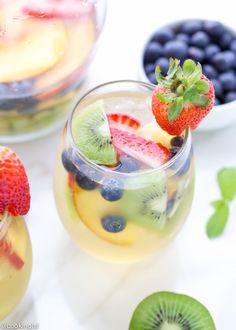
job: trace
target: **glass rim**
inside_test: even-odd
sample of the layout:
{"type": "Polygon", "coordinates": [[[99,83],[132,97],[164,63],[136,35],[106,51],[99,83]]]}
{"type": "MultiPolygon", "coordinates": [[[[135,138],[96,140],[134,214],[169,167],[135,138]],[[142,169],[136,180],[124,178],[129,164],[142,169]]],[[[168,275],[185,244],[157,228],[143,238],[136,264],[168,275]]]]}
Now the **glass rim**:
{"type": "MultiPolygon", "coordinates": [[[[76,111],[79,104],[88,96],[95,91],[107,86],[115,84],[131,84],[140,85],[149,89],[152,90],[156,87],[156,85],[149,83],[137,80],[127,79],[122,80],[114,80],[99,84],[86,92],[79,98],[69,116],[67,123],[67,131],[69,135],[70,140],[72,149],[76,151],[76,152],[82,160],[84,164],[103,174],[108,174],[119,177],[128,177],[130,178],[139,177],[143,175],[151,175],[157,172],[164,171],[168,169],[176,162],[180,159],[186,150],[190,142],[191,146],[191,133],[189,128],[187,128],[183,131],[184,135],[184,142],[177,154],[165,163],[155,168],[151,168],[146,170],[142,170],[138,172],[125,173],[121,172],[117,172],[113,170],[108,167],[102,166],[88,159],[79,149],[76,145],[72,132],[72,125],[73,117],[76,111]]],[[[190,152],[191,147],[188,151],[190,152]]]]}

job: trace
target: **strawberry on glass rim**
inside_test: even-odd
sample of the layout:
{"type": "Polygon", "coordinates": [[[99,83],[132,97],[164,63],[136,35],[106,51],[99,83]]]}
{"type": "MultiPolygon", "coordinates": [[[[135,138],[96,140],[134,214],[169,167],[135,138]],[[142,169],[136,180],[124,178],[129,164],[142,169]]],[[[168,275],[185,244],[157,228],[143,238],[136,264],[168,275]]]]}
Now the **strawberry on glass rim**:
{"type": "Polygon", "coordinates": [[[49,19],[66,18],[76,18],[85,16],[90,14],[93,8],[92,2],[88,0],[87,1],[83,0],[29,0],[27,4],[23,9],[24,14],[31,16],[35,18],[49,19]]]}
{"type": "Polygon", "coordinates": [[[171,58],[168,72],[166,77],[162,76],[160,67],[157,65],[155,73],[158,84],[154,90],[152,97],[152,110],[157,122],[161,128],[171,135],[179,135],[188,127],[194,130],[213,107],[214,103],[214,89],[210,80],[202,74],[202,68],[200,64],[189,59],[184,61],[182,68],[179,60],[171,58]]]}
{"type": "MultiPolygon", "coordinates": [[[[0,230],[5,224],[8,219],[7,215],[13,216],[24,215],[29,211],[30,205],[30,192],[28,180],[25,169],[21,161],[15,152],[8,148],[9,147],[0,146],[0,230]]],[[[15,253],[10,243],[5,238],[0,236],[0,255],[2,255],[17,269],[21,269],[24,264],[23,260],[15,253]]]]}

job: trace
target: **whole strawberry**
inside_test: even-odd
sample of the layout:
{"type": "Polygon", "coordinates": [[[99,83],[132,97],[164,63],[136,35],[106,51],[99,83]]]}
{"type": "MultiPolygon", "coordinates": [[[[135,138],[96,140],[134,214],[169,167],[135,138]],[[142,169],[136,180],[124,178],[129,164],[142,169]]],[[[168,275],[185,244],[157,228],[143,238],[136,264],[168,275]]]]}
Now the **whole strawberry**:
{"type": "Polygon", "coordinates": [[[212,84],[202,73],[202,69],[200,63],[196,64],[191,60],[189,59],[184,62],[182,69],[180,66],[180,61],[176,59],[170,59],[170,66],[166,77],[162,76],[160,67],[156,66],[156,77],[158,84],[153,93],[152,98],[152,110],[156,120],[163,130],[167,131],[170,135],[179,135],[188,127],[195,129],[201,121],[209,112],[213,108],[214,102],[214,89],[212,84]]]}
{"type": "Polygon", "coordinates": [[[4,146],[0,146],[0,214],[2,214],[6,211],[15,216],[18,215],[23,215],[27,213],[29,209],[30,205],[30,195],[28,179],[23,165],[16,153],[10,149],[4,146]]]}

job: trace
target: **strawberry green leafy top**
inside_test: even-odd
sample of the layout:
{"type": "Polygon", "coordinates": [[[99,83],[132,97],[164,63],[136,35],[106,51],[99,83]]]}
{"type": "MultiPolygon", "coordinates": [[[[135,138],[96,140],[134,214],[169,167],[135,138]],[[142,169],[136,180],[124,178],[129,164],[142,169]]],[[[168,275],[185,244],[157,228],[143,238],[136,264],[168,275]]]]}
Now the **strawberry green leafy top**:
{"type": "Polygon", "coordinates": [[[162,77],[160,66],[157,66],[155,71],[157,82],[164,87],[166,87],[166,94],[158,93],[157,96],[162,102],[170,105],[168,112],[168,117],[170,122],[174,121],[178,116],[182,110],[184,105],[190,103],[202,107],[209,107],[210,101],[208,97],[203,94],[209,93],[209,86],[207,82],[201,79],[202,75],[202,68],[200,63],[195,64],[190,58],[183,63],[183,67],[181,68],[179,59],[170,58],[170,66],[166,77],[162,77]]]}

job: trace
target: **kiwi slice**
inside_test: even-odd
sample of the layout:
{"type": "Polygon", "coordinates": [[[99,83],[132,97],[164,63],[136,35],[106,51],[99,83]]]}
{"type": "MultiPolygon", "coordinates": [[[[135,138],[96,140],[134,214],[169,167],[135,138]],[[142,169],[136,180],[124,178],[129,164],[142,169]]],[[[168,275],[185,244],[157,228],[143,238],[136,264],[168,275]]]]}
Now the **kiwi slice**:
{"type": "Polygon", "coordinates": [[[213,320],[208,310],[198,301],[188,296],[170,292],[157,292],[144,299],[137,307],[134,312],[129,326],[129,330],[216,330],[213,320]]]}
{"type": "Polygon", "coordinates": [[[92,161],[99,164],[111,165],[116,164],[116,153],[114,148],[112,144],[112,140],[109,126],[105,110],[104,102],[100,100],[93,103],[84,109],[73,119],[72,124],[72,132],[76,145],[85,156],[92,161]]]}
{"type": "Polygon", "coordinates": [[[167,179],[166,175],[164,171],[161,171],[157,174],[142,174],[138,177],[131,179],[127,183],[127,189],[122,200],[124,212],[128,220],[135,223],[147,228],[152,229],[160,229],[164,228],[166,221],[167,195],[167,179]]]}

